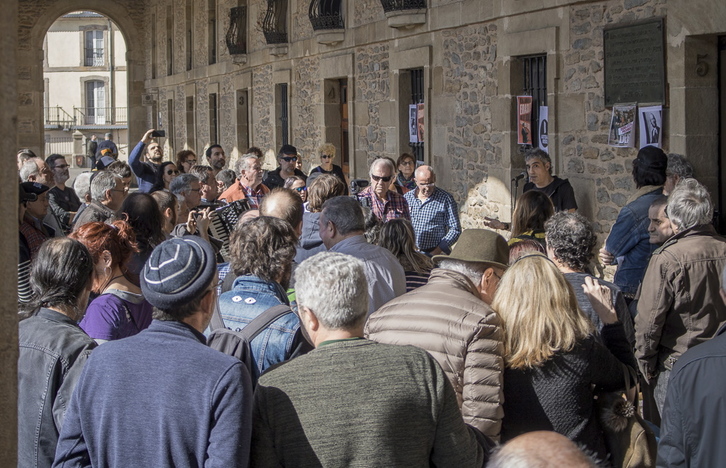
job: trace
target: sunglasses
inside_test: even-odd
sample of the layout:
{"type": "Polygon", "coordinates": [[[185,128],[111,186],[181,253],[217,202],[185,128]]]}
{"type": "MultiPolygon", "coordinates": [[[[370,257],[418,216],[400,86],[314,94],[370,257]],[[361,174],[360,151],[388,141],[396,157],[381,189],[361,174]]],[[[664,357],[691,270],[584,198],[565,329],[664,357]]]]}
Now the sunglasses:
{"type": "Polygon", "coordinates": [[[334,157],[330,155],[326,155],[324,154],[320,156],[322,157],[320,158],[325,159],[331,159],[334,157]]]}
{"type": "Polygon", "coordinates": [[[179,173],[179,171],[177,170],[167,170],[166,173],[168,175],[178,175],[179,173]]]}
{"type": "Polygon", "coordinates": [[[386,182],[390,182],[392,176],[387,176],[383,177],[381,176],[371,175],[371,177],[373,180],[377,182],[381,181],[386,182]]]}
{"type": "Polygon", "coordinates": [[[58,168],[63,169],[70,167],[70,165],[66,164],[64,165],[58,165],[54,166],[54,168],[58,168]]]}
{"type": "Polygon", "coordinates": [[[297,160],[297,157],[293,156],[291,157],[282,157],[281,159],[287,162],[292,162],[297,160]]]}
{"type": "Polygon", "coordinates": [[[300,193],[305,192],[307,191],[307,187],[305,185],[304,187],[300,187],[293,189],[300,193]]]}

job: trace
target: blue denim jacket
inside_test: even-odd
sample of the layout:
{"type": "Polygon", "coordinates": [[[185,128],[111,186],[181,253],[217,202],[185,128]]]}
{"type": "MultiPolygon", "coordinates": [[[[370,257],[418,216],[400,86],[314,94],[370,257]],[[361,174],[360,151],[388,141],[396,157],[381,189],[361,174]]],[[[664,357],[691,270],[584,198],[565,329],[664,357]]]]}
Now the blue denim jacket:
{"type": "Polygon", "coordinates": [[[645,192],[622,208],[615,223],[612,228],[605,245],[606,250],[616,257],[618,266],[613,282],[626,294],[635,294],[642,280],[652,253],[658,246],[649,242],[648,226],[649,224],[648,211],[653,200],[662,194],[662,187],[654,188],[649,185],[650,191],[645,186],[638,190],[645,192]]]}
{"type": "MultiPolygon", "coordinates": [[[[239,276],[235,281],[231,290],[219,295],[219,309],[226,326],[232,330],[239,331],[252,321],[256,317],[271,307],[282,304],[290,305],[286,293],[282,286],[275,282],[267,282],[253,275],[239,276]]],[[[253,381],[255,381],[264,370],[273,365],[284,361],[290,357],[296,334],[301,325],[298,316],[292,312],[283,316],[274,322],[250,343],[251,350],[256,366],[253,370],[253,381]]]]}

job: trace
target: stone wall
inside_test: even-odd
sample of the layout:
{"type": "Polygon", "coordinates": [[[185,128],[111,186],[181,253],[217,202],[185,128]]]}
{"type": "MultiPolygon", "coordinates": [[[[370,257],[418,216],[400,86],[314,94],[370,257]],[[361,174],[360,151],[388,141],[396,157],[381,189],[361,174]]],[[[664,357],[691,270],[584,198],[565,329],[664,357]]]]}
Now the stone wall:
{"type": "Polygon", "coordinates": [[[306,57],[296,63],[294,74],[293,96],[291,110],[296,123],[292,141],[300,153],[305,156],[303,160],[304,170],[310,170],[311,155],[315,154],[316,149],[320,145],[322,136],[321,127],[316,124],[316,112],[322,105],[323,98],[322,85],[322,80],[318,79],[320,62],[319,57],[306,57]]]}
{"type": "Polygon", "coordinates": [[[352,3],[353,11],[353,27],[356,27],[385,19],[385,15],[380,0],[357,0],[354,2],[349,2],[348,5],[352,3]]]}
{"type": "Polygon", "coordinates": [[[254,139],[251,144],[259,147],[264,151],[271,149],[275,140],[274,133],[274,115],[272,114],[274,107],[274,84],[272,78],[272,65],[268,65],[254,69],[252,73],[253,77],[252,92],[254,106],[253,113],[254,139]]]}
{"type": "Polygon", "coordinates": [[[355,148],[366,153],[368,164],[375,158],[385,156],[397,157],[385,152],[387,135],[385,127],[382,123],[378,107],[392,99],[390,90],[391,82],[391,74],[389,70],[389,46],[384,44],[378,44],[370,46],[357,48],[355,56],[355,104],[357,108],[357,114],[362,114],[365,118],[360,122],[356,122],[355,134],[357,135],[355,148]]]}

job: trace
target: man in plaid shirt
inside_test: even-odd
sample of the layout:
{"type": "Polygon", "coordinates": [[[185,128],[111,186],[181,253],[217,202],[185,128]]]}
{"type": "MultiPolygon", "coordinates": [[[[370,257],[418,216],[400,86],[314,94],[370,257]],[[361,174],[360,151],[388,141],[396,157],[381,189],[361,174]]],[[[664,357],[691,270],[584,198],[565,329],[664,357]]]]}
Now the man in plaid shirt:
{"type": "Polygon", "coordinates": [[[451,246],[455,243],[461,233],[461,229],[458,212],[458,208],[452,196],[447,192],[435,186],[436,177],[432,166],[420,166],[414,173],[417,188],[404,195],[409,207],[417,245],[420,250],[431,255],[437,255],[442,253],[449,254],[451,246]]]}
{"type": "Polygon", "coordinates": [[[359,200],[364,206],[368,206],[376,216],[384,223],[392,219],[401,218],[410,219],[409,208],[406,201],[403,196],[399,194],[394,190],[390,190],[391,182],[395,176],[395,166],[392,160],[385,158],[380,158],[373,161],[369,171],[370,181],[370,185],[360,192],[357,196],[359,200]]]}

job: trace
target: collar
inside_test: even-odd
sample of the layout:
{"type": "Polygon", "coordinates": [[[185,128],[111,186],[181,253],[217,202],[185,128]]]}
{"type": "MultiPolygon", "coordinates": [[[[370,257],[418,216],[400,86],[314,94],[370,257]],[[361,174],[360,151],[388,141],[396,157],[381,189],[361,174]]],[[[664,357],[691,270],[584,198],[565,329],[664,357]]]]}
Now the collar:
{"type": "Polygon", "coordinates": [[[364,244],[368,244],[363,234],[356,234],[358,235],[353,235],[344,239],[340,241],[331,248],[330,251],[338,251],[343,248],[347,246],[352,246],[364,244]]]}
{"type": "Polygon", "coordinates": [[[715,228],[710,224],[704,224],[695,226],[680,232],[674,235],[670,238],[661,246],[653,253],[658,253],[662,252],[665,248],[676,243],[680,239],[692,236],[700,236],[717,235],[715,228]]]}
{"type": "Polygon", "coordinates": [[[349,338],[332,340],[328,340],[321,342],[318,346],[318,347],[322,347],[328,345],[341,342],[347,342],[359,340],[364,340],[364,338],[362,337],[353,337],[349,338]]]}
{"type": "Polygon", "coordinates": [[[441,268],[434,268],[431,272],[429,279],[429,283],[434,283],[444,281],[459,289],[463,290],[473,295],[478,299],[480,299],[480,294],[477,288],[469,278],[463,274],[455,271],[441,268]]]}
{"type": "Polygon", "coordinates": [[[78,327],[78,323],[74,320],[66,315],[57,311],[47,308],[40,308],[35,316],[42,318],[46,320],[60,323],[64,323],[72,325],[78,327]]]}
{"type": "MultiPolygon", "coordinates": [[[[275,292],[278,299],[285,305],[290,305],[286,290],[278,282],[272,281],[267,281],[255,275],[243,275],[238,277],[234,280],[232,288],[233,290],[244,285],[244,283],[255,283],[270,286],[275,292]]],[[[234,274],[231,269],[229,273],[234,274]]]]}
{"type": "Polygon", "coordinates": [[[640,188],[636,190],[636,192],[631,195],[625,203],[628,204],[639,198],[644,195],[652,192],[658,190],[662,190],[663,185],[648,185],[640,188]]]}
{"type": "Polygon", "coordinates": [[[183,322],[175,321],[171,320],[165,321],[153,319],[148,329],[150,331],[168,333],[181,336],[185,336],[189,338],[193,338],[205,345],[207,344],[205,336],[191,326],[183,322]]]}

